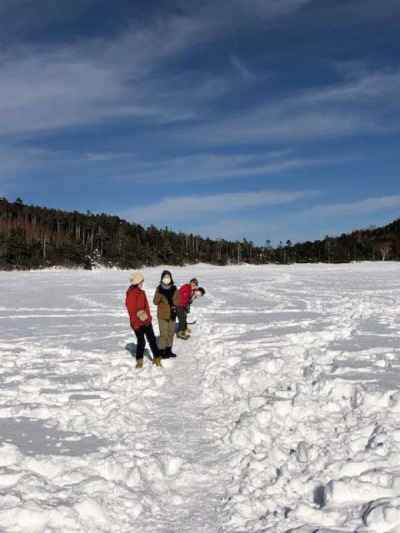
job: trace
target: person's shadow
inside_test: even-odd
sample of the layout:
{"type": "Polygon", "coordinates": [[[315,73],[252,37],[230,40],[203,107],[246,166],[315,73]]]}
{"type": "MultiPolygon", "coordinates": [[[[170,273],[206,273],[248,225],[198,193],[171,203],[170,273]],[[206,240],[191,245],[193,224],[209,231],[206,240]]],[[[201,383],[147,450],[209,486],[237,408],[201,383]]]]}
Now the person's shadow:
{"type": "MultiPolygon", "coordinates": [[[[126,344],[125,349],[129,352],[132,357],[136,359],[136,354],[137,344],[133,343],[130,343],[126,344]]],[[[146,357],[151,361],[153,361],[153,358],[150,352],[147,347],[146,347],[144,351],[144,357],[146,357]]]]}

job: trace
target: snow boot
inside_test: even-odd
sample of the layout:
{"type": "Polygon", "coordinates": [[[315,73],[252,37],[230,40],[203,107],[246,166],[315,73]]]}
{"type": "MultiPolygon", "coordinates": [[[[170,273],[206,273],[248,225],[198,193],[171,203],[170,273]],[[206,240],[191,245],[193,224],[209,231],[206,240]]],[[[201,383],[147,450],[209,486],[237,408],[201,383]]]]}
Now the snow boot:
{"type": "Polygon", "coordinates": [[[143,358],[139,359],[137,359],[136,362],[136,368],[143,368],[143,358]]]}
{"type": "Polygon", "coordinates": [[[168,359],[170,356],[167,351],[167,349],[160,349],[159,351],[161,359],[168,359]]]}
{"type": "Polygon", "coordinates": [[[169,358],[174,358],[178,356],[173,352],[172,351],[172,347],[167,347],[165,350],[165,356],[169,358]]]}
{"type": "Polygon", "coordinates": [[[181,339],[186,340],[189,338],[189,335],[186,334],[186,331],[179,331],[176,335],[177,337],[181,339]]]}
{"type": "Polygon", "coordinates": [[[159,355],[155,357],[154,356],[153,363],[158,367],[162,367],[161,360],[161,356],[159,355]]]}

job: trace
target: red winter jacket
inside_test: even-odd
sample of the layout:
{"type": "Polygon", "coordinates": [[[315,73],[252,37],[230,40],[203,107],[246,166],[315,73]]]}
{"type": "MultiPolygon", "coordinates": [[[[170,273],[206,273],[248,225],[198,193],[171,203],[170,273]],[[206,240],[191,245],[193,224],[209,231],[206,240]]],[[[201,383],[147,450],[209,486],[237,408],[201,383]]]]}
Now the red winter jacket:
{"type": "Polygon", "coordinates": [[[145,292],[137,286],[130,286],[126,294],[126,306],[129,314],[131,327],[136,330],[143,326],[151,324],[152,319],[148,302],[145,292]],[[140,311],[145,311],[148,317],[145,321],[140,320],[137,314],[140,311]]]}
{"type": "Polygon", "coordinates": [[[189,282],[188,284],[184,284],[179,290],[179,306],[185,307],[189,305],[190,305],[193,294],[193,290],[191,285],[189,282]]]}

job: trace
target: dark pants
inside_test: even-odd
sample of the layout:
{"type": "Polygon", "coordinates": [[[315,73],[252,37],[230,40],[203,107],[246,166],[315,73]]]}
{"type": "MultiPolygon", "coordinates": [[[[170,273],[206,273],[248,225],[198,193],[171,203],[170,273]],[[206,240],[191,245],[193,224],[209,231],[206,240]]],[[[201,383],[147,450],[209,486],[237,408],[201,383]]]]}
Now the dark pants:
{"type": "Polygon", "coordinates": [[[177,310],[178,326],[178,332],[185,331],[187,328],[187,308],[182,306],[177,306],[177,310]]]}
{"type": "Polygon", "coordinates": [[[143,359],[146,342],[145,338],[146,338],[150,346],[154,358],[155,357],[159,356],[159,351],[156,340],[152,324],[144,326],[134,331],[137,338],[136,359],[143,359]]]}

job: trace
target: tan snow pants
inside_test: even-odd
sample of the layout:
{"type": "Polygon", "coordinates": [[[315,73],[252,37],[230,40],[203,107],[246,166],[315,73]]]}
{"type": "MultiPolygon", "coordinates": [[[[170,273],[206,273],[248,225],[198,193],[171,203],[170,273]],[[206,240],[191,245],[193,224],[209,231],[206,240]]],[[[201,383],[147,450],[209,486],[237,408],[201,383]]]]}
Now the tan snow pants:
{"type": "Polygon", "coordinates": [[[159,343],[159,348],[162,350],[168,347],[172,347],[175,333],[175,329],[176,321],[174,320],[167,320],[159,319],[159,330],[160,334],[159,343]]]}

